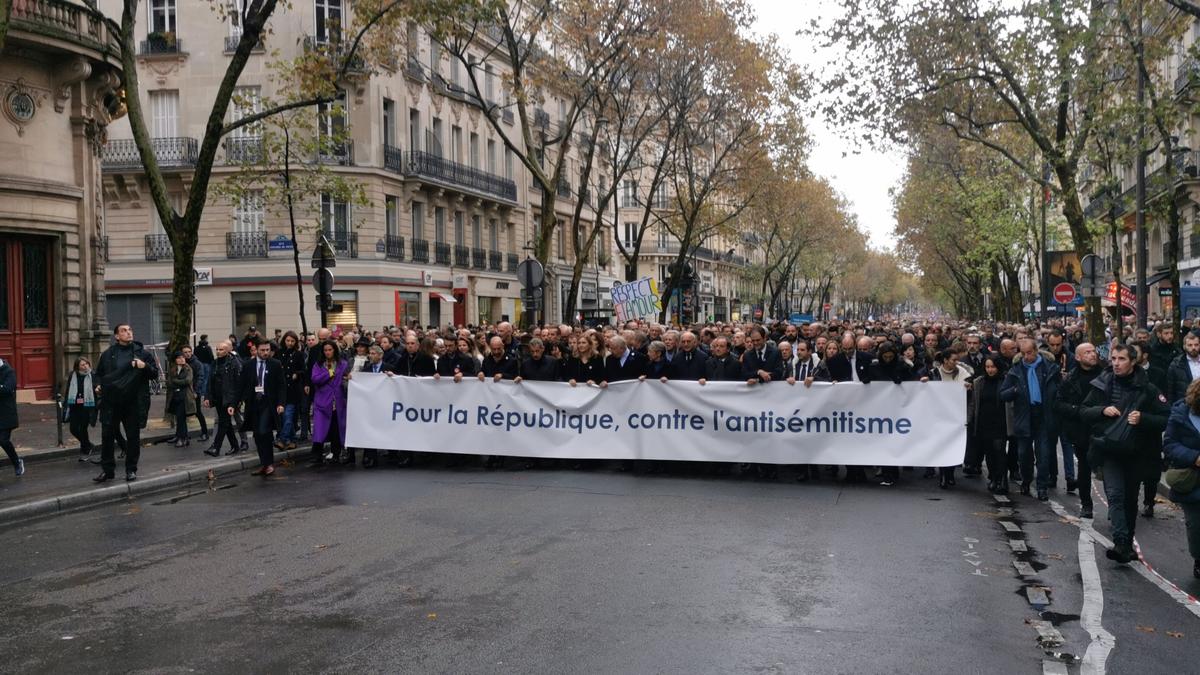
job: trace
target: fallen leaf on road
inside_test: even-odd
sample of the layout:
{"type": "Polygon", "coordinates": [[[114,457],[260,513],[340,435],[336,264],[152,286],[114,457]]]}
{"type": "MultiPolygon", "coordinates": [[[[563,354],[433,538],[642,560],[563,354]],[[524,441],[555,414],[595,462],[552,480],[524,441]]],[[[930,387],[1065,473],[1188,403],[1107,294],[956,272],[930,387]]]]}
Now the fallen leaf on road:
{"type": "Polygon", "coordinates": [[[1137,625],[1136,630],[1147,633],[1155,633],[1156,631],[1155,627],[1148,626],[1137,625]]]}
{"type": "Polygon", "coordinates": [[[1047,555],[1049,556],[1048,557],[1055,560],[1064,560],[1064,556],[1062,554],[1052,553],[1047,555]]]}
{"type": "Polygon", "coordinates": [[[141,512],[141,506],[133,505],[126,511],[125,515],[135,515],[141,512]]]}
{"type": "Polygon", "coordinates": [[[1045,540],[1050,538],[1050,535],[1042,535],[1038,538],[1045,540]]]}
{"type": "Polygon", "coordinates": [[[428,613],[427,615],[427,619],[432,620],[436,620],[437,618],[437,614],[435,613],[428,613]]]}
{"type": "Polygon", "coordinates": [[[1183,638],[1184,636],[1183,632],[1173,631],[1166,631],[1166,635],[1173,638],[1183,638]]]}
{"type": "Polygon", "coordinates": [[[321,545],[316,545],[314,548],[319,550],[328,548],[328,544],[319,544],[321,545]]]}

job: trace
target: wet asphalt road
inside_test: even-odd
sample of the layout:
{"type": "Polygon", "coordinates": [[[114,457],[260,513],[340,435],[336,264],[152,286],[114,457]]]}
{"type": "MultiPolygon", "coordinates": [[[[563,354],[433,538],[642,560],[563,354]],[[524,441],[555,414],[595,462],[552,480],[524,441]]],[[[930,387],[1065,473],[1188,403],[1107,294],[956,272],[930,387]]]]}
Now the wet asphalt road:
{"type": "MultiPolygon", "coordinates": [[[[1026,585],[1047,588],[1046,615],[1065,639],[1053,652],[1082,656],[1090,641],[1079,620],[1083,597],[1076,527],[1035,501],[1013,496],[1012,512],[1005,515],[978,482],[960,478],[958,490],[942,491],[910,472],[895,489],[820,481],[803,485],[701,477],[558,471],[494,472],[437,469],[315,470],[290,467],[268,482],[247,475],[192,489],[0,529],[0,576],[7,639],[0,641],[0,670],[8,672],[120,672],[787,673],[1041,673],[1046,655],[1031,624],[1040,614],[1026,599],[1026,585]],[[1019,579],[1012,561],[1031,562],[1037,576],[1019,579]],[[1031,553],[1015,555],[1008,541],[1023,539],[1031,553]],[[1000,520],[1014,521],[1023,532],[1009,536],[1000,520]]],[[[1118,569],[1095,548],[1103,589],[1103,625],[1117,640],[1106,666],[1112,672],[1194,672],[1200,657],[1200,619],[1129,569],[1118,569]]],[[[1156,567],[1190,593],[1195,593],[1178,513],[1163,505],[1158,519],[1139,523],[1139,537],[1156,567]]],[[[1060,492],[1054,497],[1075,513],[1077,500],[1060,492]]]]}

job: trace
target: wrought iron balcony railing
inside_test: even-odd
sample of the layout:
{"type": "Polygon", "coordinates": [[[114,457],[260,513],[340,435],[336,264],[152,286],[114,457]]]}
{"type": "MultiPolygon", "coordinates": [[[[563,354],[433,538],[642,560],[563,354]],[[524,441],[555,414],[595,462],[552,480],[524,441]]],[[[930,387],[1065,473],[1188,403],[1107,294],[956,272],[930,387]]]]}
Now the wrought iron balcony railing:
{"type": "MultiPolygon", "coordinates": [[[[196,163],[198,151],[197,139],[182,137],[151,139],[154,155],[159,167],[163,169],[193,167],[196,163]]],[[[106,169],[142,169],[143,165],[137,148],[133,139],[119,139],[110,141],[105,146],[102,157],[102,166],[106,169]]]]}
{"type": "Polygon", "coordinates": [[[150,261],[169,260],[173,259],[173,250],[167,234],[147,234],[145,237],[145,260],[150,261]]]}
{"type": "Polygon", "coordinates": [[[501,253],[497,251],[489,251],[488,256],[488,269],[492,271],[503,271],[503,257],[501,253]]]}
{"type": "Polygon", "coordinates": [[[226,241],[227,257],[231,259],[256,258],[266,258],[268,249],[267,231],[251,231],[249,232],[226,232],[226,241]]]}
{"type": "Polygon", "coordinates": [[[325,230],[323,233],[333,247],[336,255],[352,258],[358,258],[358,237],[357,232],[335,231],[325,230]]]}
{"type": "Polygon", "coordinates": [[[183,52],[181,41],[177,40],[174,33],[170,32],[161,32],[159,33],[150,33],[145,41],[144,39],[140,44],[139,55],[145,55],[178,54],[183,52]]]}
{"type": "MultiPolygon", "coordinates": [[[[236,51],[237,47],[241,40],[241,33],[234,35],[226,36],[224,49],[225,53],[232,53],[236,51]]],[[[252,49],[252,51],[264,51],[265,47],[261,34],[255,46],[252,49]]]]}
{"type": "Polygon", "coordinates": [[[451,252],[449,244],[442,242],[435,242],[434,248],[435,256],[435,263],[441,265],[451,265],[451,252]]]}
{"type": "Polygon", "coordinates": [[[429,241],[422,239],[414,239],[412,243],[412,261],[416,263],[429,263],[429,241]]]}
{"type": "Polygon", "coordinates": [[[511,273],[515,273],[519,265],[519,260],[518,256],[514,253],[507,253],[506,256],[507,267],[507,271],[511,273]]]}
{"type": "Polygon", "coordinates": [[[262,162],[264,157],[264,149],[262,137],[244,137],[242,138],[228,138],[223,141],[226,153],[226,160],[228,164],[243,164],[247,163],[254,164],[262,162]]]}
{"type": "Polygon", "coordinates": [[[487,268],[487,253],[485,249],[479,248],[472,248],[472,268],[482,270],[487,268]]]}
{"type": "Polygon", "coordinates": [[[411,151],[406,153],[407,161],[404,170],[404,175],[430,179],[483,194],[511,201],[516,201],[516,186],[514,182],[497,175],[473,168],[433,154],[421,151],[411,151]]]}
{"type": "Polygon", "coordinates": [[[471,261],[470,248],[459,245],[454,245],[454,265],[461,267],[471,267],[471,261]]]}
{"type": "Polygon", "coordinates": [[[404,163],[404,155],[400,148],[390,145],[385,144],[383,147],[384,168],[397,173],[403,173],[404,163]]]}
{"type": "Polygon", "coordinates": [[[400,261],[404,261],[405,245],[405,237],[391,234],[385,236],[385,244],[386,258],[391,260],[400,261]]]}

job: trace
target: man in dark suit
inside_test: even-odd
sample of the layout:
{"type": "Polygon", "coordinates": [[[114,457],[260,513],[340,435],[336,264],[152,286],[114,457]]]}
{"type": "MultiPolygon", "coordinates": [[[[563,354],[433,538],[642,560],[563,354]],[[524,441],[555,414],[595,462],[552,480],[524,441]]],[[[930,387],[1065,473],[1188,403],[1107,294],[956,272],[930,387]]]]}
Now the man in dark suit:
{"type": "Polygon", "coordinates": [[[605,382],[611,382],[644,379],[648,368],[647,358],[644,354],[632,350],[627,347],[624,337],[614,335],[609,342],[609,353],[605,358],[605,382]]]}
{"type": "Polygon", "coordinates": [[[828,359],[827,367],[831,381],[836,382],[869,382],[868,369],[874,357],[869,353],[856,349],[854,334],[846,331],[841,338],[841,352],[837,355],[828,359]]]}
{"type": "Polygon", "coordinates": [[[750,335],[750,349],[744,353],[742,361],[743,378],[747,380],[748,384],[766,383],[783,380],[783,366],[781,353],[776,347],[766,343],[766,333],[762,326],[756,325],[751,328],[750,335]]]}
{"type": "Polygon", "coordinates": [[[705,375],[699,381],[702,385],[709,381],[740,381],[742,377],[741,363],[730,353],[728,337],[716,337],[710,345],[711,354],[705,365],[705,375]]]}
{"type": "Polygon", "coordinates": [[[539,338],[533,338],[528,343],[529,355],[521,361],[516,380],[545,381],[559,381],[560,364],[557,358],[545,354],[545,343],[539,338]]]}
{"type": "MultiPolygon", "coordinates": [[[[272,441],[274,432],[278,430],[280,417],[283,413],[286,396],[286,386],[282,363],[270,357],[271,347],[267,341],[257,337],[255,348],[256,356],[244,362],[241,377],[241,400],[244,406],[243,430],[252,432],[262,466],[252,474],[267,476],[274,474],[272,441]]],[[[227,411],[232,416],[234,411],[231,405],[227,411]]]]}
{"type": "Polygon", "coordinates": [[[699,349],[697,336],[689,330],[681,335],[679,340],[680,348],[672,359],[667,371],[668,380],[678,380],[697,381],[705,377],[705,365],[709,356],[699,349]]]}

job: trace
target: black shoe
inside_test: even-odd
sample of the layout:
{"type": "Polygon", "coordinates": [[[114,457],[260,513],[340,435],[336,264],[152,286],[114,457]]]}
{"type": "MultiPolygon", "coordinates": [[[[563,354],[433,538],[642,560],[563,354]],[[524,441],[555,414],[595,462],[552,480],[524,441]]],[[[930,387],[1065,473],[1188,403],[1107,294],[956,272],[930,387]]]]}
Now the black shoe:
{"type": "Polygon", "coordinates": [[[1093,519],[1094,517],[1093,511],[1092,507],[1081,507],[1080,512],[1080,519],[1093,519]]]}
{"type": "Polygon", "coordinates": [[[1154,504],[1145,504],[1142,509],[1141,514],[1144,518],[1154,518],[1154,504]]]}
{"type": "Polygon", "coordinates": [[[1030,482],[1020,482],[1019,493],[1024,496],[1028,496],[1031,494],[1030,489],[1030,482]]]}
{"type": "Polygon", "coordinates": [[[932,468],[926,468],[923,474],[923,478],[934,478],[937,474],[936,470],[932,468]]]}
{"type": "Polygon", "coordinates": [[[216,458],[220,456],[220,451],[214,448],[210,448],[203,451],[206,455],[216,458]]]}
{"type": "Polygon", "coordinates": [[[1121,564],[1128,564],[1136,557],[1131,546],[1124,544],[1116,544],[1105,552],[1107,558],[1121,564]]]}
{"type": "Polygon", "coordinates": [[[943,474],[939,478],[939,487],[942,489],[949,489],[950,485],[948,476],[943,474]]]}
{"type": "Polygon", "coordinates": [[[225,452],[226,456],[231,456],[243,450],[236,446],[232,446],[225,452]]]}
{"type": "Polygon", "coordinates": [[[132,471],[128,471],[126,474],[125,479],[127,482],[131,482],[137,480],[136,472],[132,471]]]}
{"type": "Polygon", "coordinates": [[[353,455],[346,454],[340,458],[339,463],[343,465],[352,465],[355,463],[355,459],[353,455]]]}
{"type": "Polygon", "coordinates": [[[205,442],[209,440],[209,435],[207,431],[201,433],[201,435],[199,439],[201,442],[205,442]]]}
{"type": "Polygon", "coordinates": [[[1078,487],[1078,482],[1075,480],[1067,480],[1066,486],[1066,490],[1068,494],[1074,494],[1078,487]]]}
{"type": "Polygon", "coordinates": [[[362,461],[362,467],[365,469],[370,469],[376,467],[378,461],[372,458],[364,457],[362,461]]]}
{"type": "Polygon", "coordinates": [[[98,475],[92,479],[96,483],[102,483],[106,482],[115,478],[114,474],[103,472],[98,475]]]}
{"type": "Polygon", "coordinates": [[[1048,495],[1046,489],[1039,488],[1037,491],[1037,499],[1040,501],[1048,501],[1048,495]]]}
{"type": "Polygon", "coordinates": [[[245,452],[247,452],[249,448],[248,446],[248,442],[244,440],[242,440],[240,444],[240,451],[245,452]]]}
{"type": "Polygon", "coordinates": [[[185,443],[182,439],[175,439],[174,444],[173,444],[175,448],[180,448],[184,447],[185,443]]]}
{"type": "Polygon", "coordinates": [[[994,491],[994,494],[999,495],[1007,495],[1009,491],[1009,488],[1007,480],[1003,480],[1005,481],[998,482],[994,491]]]}

